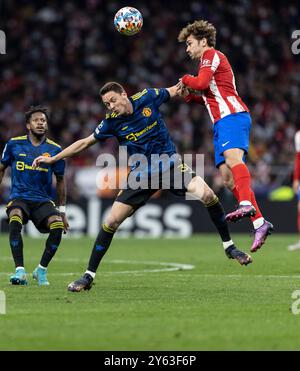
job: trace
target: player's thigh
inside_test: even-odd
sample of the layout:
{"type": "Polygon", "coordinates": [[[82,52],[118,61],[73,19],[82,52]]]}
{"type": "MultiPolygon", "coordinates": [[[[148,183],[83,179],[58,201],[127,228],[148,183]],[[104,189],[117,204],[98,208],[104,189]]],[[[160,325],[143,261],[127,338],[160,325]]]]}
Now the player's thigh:
{"type": "Polygon", "coordinates": [[[187,187],[187,191],[194,197],[205,203],[212,201],[215,195],[213,191],[207,184],[200,176],[195,176],[190,182],[187,187]]]}
{"type": "Polygon", "coordinates": [[[245,151],[239,148],[232,148],[223,152],[223,155],[225,159],[226,164],[231,168],[238,164],[243,163],[244,152],[245,151]]]}
{"type": "Polygon", "coordinates": [[[220,154],[224,156],[227,165],[231,168],[239,163],[243,162],[244,156],[248,152],[249,144],[249,140],[251,124],[251,118],[248,112],[241,112],[243,113],[232,114],[228,115],[220,120],[216,123],[218,128],[218,141],[219,149],[221,150],[220,154]]]}
{"type": "Polygon", "coordinates": [[[42,233],[48,233],[49,231],[49,226],[50,224],[48,222],[50,217],[56,218],[60,218],[58,221],[61,221],[61,213],[56,209],[55,205],[53,202],[47,201],[49,202],[38,203],[34,206],[33,210],[31,213],[31,219],[34,224],[38,230],[42,233]]]}
{"type": "Polygon", "coordinates": [[[127,204],[117,201],[116,200],[113,204],[111,209],[107,217],[106,216],[105,224],[110,227],[115,229],[128,217],[134,213],[135,209],[132,205],[127,204]]]}
{"type": "Polygon", "coordinates": [[[219,166],[219,170],[222,177],[223,183],[228,189],[232,190],[234,187],[234,182],[231,170],[230,169],[225,163],[224,163],[219,166]]]}

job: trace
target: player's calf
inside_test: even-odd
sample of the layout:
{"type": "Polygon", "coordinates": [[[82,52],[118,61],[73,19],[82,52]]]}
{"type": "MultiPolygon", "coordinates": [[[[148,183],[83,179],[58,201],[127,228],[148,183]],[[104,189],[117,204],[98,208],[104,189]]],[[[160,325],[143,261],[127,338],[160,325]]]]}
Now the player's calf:
{"type": "Polygon", "coordinates": [[[23,252],[23,242],[21,233],[23,224],[22,217],[19,215],[14,214],[10,216],[9,221],[9,240],[12,254],[14,261],[16,267],[21,267],[24,265],[23,252]]]}
{"type": "Polygon", "coordinates": [[[50,225],[49,227],[50,231],[46,244],[45,249],[41,258],[40,265],[43,267],[47,268],[50,262],[54,256],[60,244],[62,236],[63,230],[64,232],[64,226],[63,222],[60,220],[58,221],[53,221],[50,225]]]}

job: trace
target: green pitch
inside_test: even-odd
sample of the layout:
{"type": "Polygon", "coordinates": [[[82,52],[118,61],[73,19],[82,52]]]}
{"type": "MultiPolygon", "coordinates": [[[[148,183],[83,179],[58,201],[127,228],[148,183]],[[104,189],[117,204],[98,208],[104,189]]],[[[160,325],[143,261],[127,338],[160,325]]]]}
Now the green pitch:
{"type": "MultiPolygon", "coordinates": [[[[71,293],[66,290],[67,284],[81,275],[86,267],[93,241],[88,239],[64,240],[49,269],[50,287],[40,287],[30,278],[28,287],[10,286],[8,279],[13,267],[6,235],[0,238],[0,289],[6,294],[6,314],[0,315],[0,350],[245,350],[300,349],[300,315],[292,314],[292,292],[300,289],[300,252],[288,252],[286,246],[296,240],[296,235],[272,235],[262,250],[252,255],[254,262],[246,267],[240,266],[237,262],[226,258],[216,235],[201,235],[188,239],[178,240],[151,240],[119,239],[114,241],[101,266],[91,292],[71,293]],[[191,270],[186,270],[181,264],[189,264],[195,267],[191,270]]],[[[27,272],[32,272],[39,260],[43,247],[43,240],[25,239],[25,261],[27,272]]],[[[249,236],[238,235],[235,239],[239,248],[249,251],[251,240],[249,236]]]]}

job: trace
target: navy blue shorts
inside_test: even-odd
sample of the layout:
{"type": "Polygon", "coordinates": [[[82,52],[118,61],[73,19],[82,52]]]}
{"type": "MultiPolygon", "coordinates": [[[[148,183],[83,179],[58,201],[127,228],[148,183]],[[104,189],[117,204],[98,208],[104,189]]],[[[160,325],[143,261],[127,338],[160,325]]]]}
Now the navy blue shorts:
{"type": "Polygon", "coordinates": [[[249,112],[242,112],[228,115],[218,121],[214,125],[214,138],[215,160],[215,164],[217,168],[223,163],[225,163],[225,159],[223,155],[224,151],[235,148],[239,148],[243,150],[246,155],[248,153],[249,143],[251,124],[251,118],[249,112]]]}
{"type": "MultiPolygon", "coordinates": [[[[11,210],[18,208],[22,211],[23,219],[23,224],[27,224],[29,220],[33,220],[32,221],[40,233],[49,233],[49,229],[47,224],[49,216],[61,216],[61,214],[56,208],[54,202],[50,201],[39,202],[27,200],[15,199],[8,203],[6,210],[8,218],[11,210]]],[[[9,222],[9,219],[6,221],[9,222]]]]}

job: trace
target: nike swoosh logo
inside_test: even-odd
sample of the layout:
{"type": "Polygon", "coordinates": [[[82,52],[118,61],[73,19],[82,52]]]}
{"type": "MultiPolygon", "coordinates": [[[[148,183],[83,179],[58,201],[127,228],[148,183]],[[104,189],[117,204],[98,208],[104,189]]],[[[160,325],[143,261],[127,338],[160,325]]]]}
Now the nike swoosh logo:
{"type": "Polygon", "coordinates": [[[228,142],[222,144],[222,147],[226,146],[230,141],[226,141],[228,142]]]}

